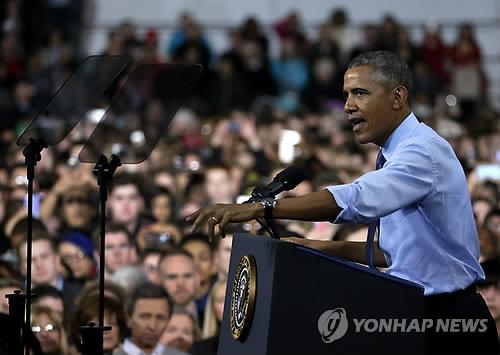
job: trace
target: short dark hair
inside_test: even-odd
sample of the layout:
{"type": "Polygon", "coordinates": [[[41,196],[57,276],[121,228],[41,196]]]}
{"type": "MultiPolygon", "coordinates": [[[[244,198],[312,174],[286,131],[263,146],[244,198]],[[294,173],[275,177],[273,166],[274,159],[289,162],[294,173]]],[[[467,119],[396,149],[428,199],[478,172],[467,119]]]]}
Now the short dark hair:
{"type": "Polygon", "coordinates": [[[36,300],[43,297],[51,297],[59,299],[62,301],[64,300],[62,292],[55,287],[50,285],[40,285],[32,289],[33,292],[36,296],[36,300]]]}
{"type": "Polygon", "coordinates": [[[180,243],[180,247],[184,249],[184,246],[190,242],[194,241],[198,241],[203,243],[207,245],[212,252],[214,249],[214,243],[211,243],[209,238],[207,234],[200,232],[196,232],[194,233],[190,233],[185,235],[181,241],[180,243]]]}
{"type": "Polygon", "coordinates": [[[194,262],[194,259],[192,254],[186,250],[185,249],[177,248],[172,248],[172,249],[165,251],[162,255],[159,261],[159,265],[161,265],[164,261],[166,259],[170,257],[177,256],[184,256],[188,258],[194,262]]]}
{"type": "Polygon", "coordinates": [[[154,185],[147,193],[148,200],[151,206],[152,204],[152,200],[157,197],[160,196],[167,196],[169,199],[170,207],[174,212],[175,208],[175,197],[171,191],[164,187],[158,185],[154,185]]]}
{"type": "MultiPolygon", "coordinates": [[[[133,237],[129,230],[122,224],[113,222],[109,222],[106,224],[105,231],[105,235],[112,233],[124,233],[127,237],[128,242],[131,246],[132,245],[134,244],[133,237]]],[[[93,240],[94,248],[95,250],[99,250],[100,242],[100,236],[101,230],[99,229],[94,231],[93,236],[93,240]]]]}
{"type": "Polygon", "coordinates": [[[143,299],[158,299],[162,298],[166,300],[168,305],[168,319],[171,316],[173,308],[173,303],[170,297],[163,287],[154,284],[149,282],[147,282],[138,285],[133,291],[130,296],[128,304],[128,312],[129,316],[132,316],[136,304],[138,300],[143,299]]]}
{"type": "MultiPolygon", "coordinates": [[[[33,238],[40,237],[39,239],[52,239],[44,223],[40,219],[32,218],[32,234],[33,238]]],[[[26,217],[19,220],[14,226],[11,233],[11,236],[20,234],[26,237],[28,229],[28,218],[26,217]]]]}
{"type": "Polygon", "coordinates": [[[142,187],[143,185],[141,176],[137,174],[129,173],[120,173],[122,174],[117,174],[113,179],[109,187],[109,193],[111,194],[116,187],[127,185],[134,185],[138,191],[141,196],[144,197],[144,192],[142,187]]]}
{"type": "Polygon", "coordinates": [[[353,59],[348,65],[348,69],[363,66],[370,66],[374,75],[374,79],[389,88],[392,89],[398,86],[405,86],[408,92],[408,97],[411,96],[413,89],[413,80],[411,71],[407,63],[394,53],[393,52],[380,50],[381,51],[371,51],[361,54],[353,59]]]}
{"type": "MultiPolygon", "coordinates": [[[[57,253],[56,246],[56,242],[54,238],[50,235],[44,223],[37,219],[33,219],[32,224],[32,240],[33,242],[41,240],[45,240],[49,243],[51,248],[54,253],[57,253]]],[[[14,227],[11,235],[21,234],[27,236],[28,225],[27,224],[27,218],[22,218],[14,227]]],[[[20,254],[20,249],[23,244],[27,242],[27,238],[24,238],[23,242],[18,245],[17,249],[18,257],[20,254]]]]}

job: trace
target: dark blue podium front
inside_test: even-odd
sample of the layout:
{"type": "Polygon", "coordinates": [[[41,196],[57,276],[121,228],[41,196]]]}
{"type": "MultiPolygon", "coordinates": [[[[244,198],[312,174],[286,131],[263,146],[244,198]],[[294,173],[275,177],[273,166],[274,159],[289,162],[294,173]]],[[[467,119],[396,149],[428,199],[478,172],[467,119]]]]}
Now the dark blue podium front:
{"type": "MultiPolygon", "coordinates": [[[[415,284],[339,258],[328,256],[311,249],[287,242],[263,237],[240,234],[234,236],[223,318],[218,355],[304,355],[337,354],[341,355],[424,354],[424,334],[421,327],[424,309],[423,288],[415,284]],[[245,255],[254,260],[255,294],[253,309],[248,310],[245,333],[236,340],[234,334],[236,298],[233,297],[233,285],[236,273],[241,271],[240,262],[245,255]],[[233,330],[231,326],[231,313],[233,314],[233,330]],[[233,298],[233,312],[230,305],[233,298]]],[[[242,292],[238,283],[235,296],[242,292]]]]}

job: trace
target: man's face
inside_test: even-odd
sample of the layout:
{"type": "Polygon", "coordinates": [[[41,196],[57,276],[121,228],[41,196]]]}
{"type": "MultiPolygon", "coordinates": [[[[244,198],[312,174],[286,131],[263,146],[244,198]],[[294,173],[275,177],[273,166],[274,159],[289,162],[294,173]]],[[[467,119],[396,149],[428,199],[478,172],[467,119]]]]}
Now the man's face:
{"type": "Polygon", "coordinates": [[[132,342],[142,349],[151,349],[155,347],[167,325],[168,321],[168,314],[169,312],[167,300],[163,298],[144,298],[142,299],[138,299],[135,304],[133,312],[129,320],[128,324],[131,330],[132,342]]]}
{"type": "MultiPolygon", "coordinates": [[[[33,285],[49,284],[55,286],[57,275],[57,271],[59,264],[59,258],[52,248],[51,243],[47,240],[35,240],[32,244],[32,264],[31,268],[33,285]]],[[[23,275],[26,275],[26,269],[27,247],[25,242],[21,247],[20,251],[20,269],[23,275]]]]}
{"type": "Polygon", "coordinates": [[[487,304],[489,310],[492,316],[496,321],[500,320],[500,290],[497,284],[490,285],[484,286],[478,288],[480,293],[485,300],[487,304]]]}
{"type": "Polygon", "coordinates": [[[105,237],[105,254],[106,252],[105,263],[106,271],[110,273],[114,272],[118,269],[124,266],[130,265],[131,261],[132,249],[129,243],[127,235],[123,232],[116,232],[114,233],[107,233],[105,237]]]}
{"type": "Polygon", "coordinates": [[[198,287],[199,281],[197,276],[194,262],[186,256],[182,255],[175,255],[165,258],[160,265],[160,275],[164,289],[172,297],[173,301],[176,305],[184,306],[194,299],[198,287]]]}
{"type": "Polygon", "coordinates": [[[229,173],[225,169],[219,168],[207,170],[206,175],[205,188],[211,203],[227,203],[232,201],[232,194],[231,183],[229,173]]]}
{"type": "Polygon", "coordinates": [[[129,184],[115,187],[110,195],[108,204],[110,208],[112,220],[119,223],[128,224],[136,221],[143,207],[143,199],[135,185],[129,184]]]}
{"type": "Polygon", "coordinates": [[[188,251],[193,256],[199,277],[201,282],[205,282],[209,280],[213,273],[213,264],[212,251],[209,245],[201,241],[194,240],[184,245],[184,249],[188,251]]]}
{"type": "Polygon", "coordinates": [[[352,68],[347,70],[344,77],[344,91],[346,98],[344,109],[348,116],[349,121],[353,124],[353,131],[359,143],[374,143],[381,146],[397,126],[398,120],[395,116],[393,108],[394,102],[394,92],[373,78],[370,66],[362,66],[352,68]]]}

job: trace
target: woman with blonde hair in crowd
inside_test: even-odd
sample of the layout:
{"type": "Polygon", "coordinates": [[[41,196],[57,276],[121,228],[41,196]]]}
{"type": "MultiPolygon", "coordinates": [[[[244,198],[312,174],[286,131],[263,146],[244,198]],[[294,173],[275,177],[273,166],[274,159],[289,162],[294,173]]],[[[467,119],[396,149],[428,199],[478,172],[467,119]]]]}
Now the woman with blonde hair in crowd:
{"type": "Polygon", "coordinates": [[[61,318],[58,313],[46,306],[38,305],[34,306],[33,305],[31,322],[32,330],[39,342],[43,353],[49,355],[68,355],[68,347],[66,335],[61,318]]]}
{"type": "Polygon", "coordinates": [[[203,340],[198,341],[194,343],[190,351],[191,355],[216,355],[219,343],[220,326],[222,321],[227,281],[226,279],[221,279],[214,284],[208,298],[204,316],[204,322],[202,332],[202,336],[203,340]]]}

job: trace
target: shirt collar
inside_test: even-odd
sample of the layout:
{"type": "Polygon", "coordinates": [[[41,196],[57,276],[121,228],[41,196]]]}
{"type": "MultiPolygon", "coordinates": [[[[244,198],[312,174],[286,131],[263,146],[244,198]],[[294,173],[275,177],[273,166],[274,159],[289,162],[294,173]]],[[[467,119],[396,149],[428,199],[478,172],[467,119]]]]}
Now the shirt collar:
{"type": "Polygon", "coordinates": [[[403,141],[411,135],[411,133],[420,123],[416,117],[412,111],[399,125],[391,134],[385,142],[382,147],[382,153],[387,161],[394,152],[397,146],[403,141]]]}
{"type": "MultiPolygon", "coordinates": [[[[125,340],[123,344],[123,350],[129,355],[144,355],[146,354],[129,339],[125,339],[125,340]]],[[[164,345],[158,344],[157,345],[151,353],[151,355],[160,355],[164,353],[165,349],[164,345]]]]}

